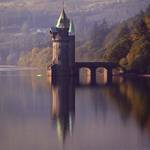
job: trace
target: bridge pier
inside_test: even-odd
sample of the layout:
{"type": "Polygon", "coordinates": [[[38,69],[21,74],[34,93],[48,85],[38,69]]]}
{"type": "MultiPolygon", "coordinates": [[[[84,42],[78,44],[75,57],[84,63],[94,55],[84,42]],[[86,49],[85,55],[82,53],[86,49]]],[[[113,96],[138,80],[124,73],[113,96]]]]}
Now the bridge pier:
{"type": "Polygon", "coordinates": [[[91,84],[96,84],[96,69],[94,68],[90,68],[91,74],[91,84]]]}
{"type": "Polygon", "coordinates": [[[113,75],[112,70],[112,68],[108,68],[110,69],[107,69],[107,82],[108,84],[112,82],[113,75]]]}

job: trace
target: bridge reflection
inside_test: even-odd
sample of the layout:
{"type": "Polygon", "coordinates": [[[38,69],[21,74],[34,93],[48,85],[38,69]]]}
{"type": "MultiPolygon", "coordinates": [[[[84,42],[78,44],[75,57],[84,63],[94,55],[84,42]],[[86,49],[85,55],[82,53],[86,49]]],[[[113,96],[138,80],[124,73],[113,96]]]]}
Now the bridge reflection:
{"type": "MultiPolygon", "coordinates": [[[[68,134],[72,136],[73,130],[75,119],[75,89],[76,87],[81,88],[89,87],[92,85],[95,87],[100,86],[97,84],[83,84],[75,78],[69,77],[63,77],[59,78],[48,78],[49,80],[52,98],[51,103],[51,114],[53,122],[55,125],[57,132],[58,137],[60,141],[65,142],[66,137],[68,134]]],[[[101,87],[109,85],[107,84],[101,84],[101,87]]]]}
{"type": "MultiPolygon", "coordinates": [[[[117,80],[113,80],[112,84],[106,83],[108,84],[103,84],[99,85],[97,84],[93,85],[94,89],[96,88],[101,89],[101,95],[102,93],[108,98],[108,102],[106,102],[106,108],[109,102],[116,107],[115,107],[118,112],[119,112],[122,122],[126,122],[130,121],[131,116],[134,120],[136,120],[137,125],[143,130],[146,130],[143,128],[148,128],[149,132],[150,113],[149,104],[150,104],[149,97],[150,97],[149,92],[148,93],[150,83],[149,80],[146,80],[138,79],[138,84],[136,81],[117,78],[117,80]]],[[[64,142],[66,138],[67,135],[72,135],[75,121],[75,87],[80,88],[93,87],[90,85],[85,85],[81,84],[74,79],[72,78],[61,78],[61,80],[53,80],[50,85],[51,85],[52,100],[51,107],[52,105],[51,112],[52,118],[57,130],[57,132],[59,139],[64,142]]],[[[96,104],[96,108],[98,106],[96,101],[101,97],[98,93],[95,98],[91,101],[96,104]]],[[[99,109],[104,110],[100,107],[105,107],[101,104],[99,109]]],[[[102,98],[100,102],[104,102],[102,98]]]]}

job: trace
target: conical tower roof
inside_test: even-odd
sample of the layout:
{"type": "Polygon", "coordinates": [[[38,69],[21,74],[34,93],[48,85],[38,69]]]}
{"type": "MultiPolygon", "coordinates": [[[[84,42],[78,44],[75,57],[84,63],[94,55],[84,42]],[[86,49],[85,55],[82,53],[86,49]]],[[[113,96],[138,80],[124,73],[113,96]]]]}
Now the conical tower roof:
{"type": "Polygon", "coordinates": [[[69,28],[69,19],[68,19],[64,9],[63,9],[58,19],[56,26],[58,28],[69,28]]]}
{"type": "Polygon", "coordinates": [[[75,35],[75,27],[73,21],[73,20],[70,21],[69,30],[69,35],[75,35]]]}

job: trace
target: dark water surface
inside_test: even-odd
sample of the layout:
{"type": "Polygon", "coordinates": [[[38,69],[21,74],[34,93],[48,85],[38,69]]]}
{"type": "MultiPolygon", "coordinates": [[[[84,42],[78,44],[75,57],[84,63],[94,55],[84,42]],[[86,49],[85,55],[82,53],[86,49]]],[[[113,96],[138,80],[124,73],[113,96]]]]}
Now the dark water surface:
{"type": "Polygon", "coordinates": [[[43,76],[38,75],[42,71],[12,71],[6,70],[4,71],[0,71],[0,150],[149,150],[150,148],[150,79],[142,78],[132,80],[118,79],[111,84],[102,84],[98,86],[87,86],[75,85],[71,80],[64,80],[59,84],[52,85],[48,79],[46,73],[42,73],[43,76]]]}

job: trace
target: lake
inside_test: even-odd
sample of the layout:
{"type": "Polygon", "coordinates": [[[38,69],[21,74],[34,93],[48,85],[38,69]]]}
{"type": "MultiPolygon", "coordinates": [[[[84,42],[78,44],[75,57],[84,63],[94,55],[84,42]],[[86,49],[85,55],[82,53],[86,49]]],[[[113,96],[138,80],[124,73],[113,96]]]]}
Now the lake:
{"type": "Polygon", "coordinates": [[[4,69],[0,69],[0,149],[3,150],[85,150],[150,150],[150,78],[144,78],[126,79],[118,78],[114,79],[112,83],[95,85],[76,84],[72,79],[65,79],[58,83],[57,82],[52,84],[46,73],[40,70],[16,69],[2,68],[4,69]]]}

